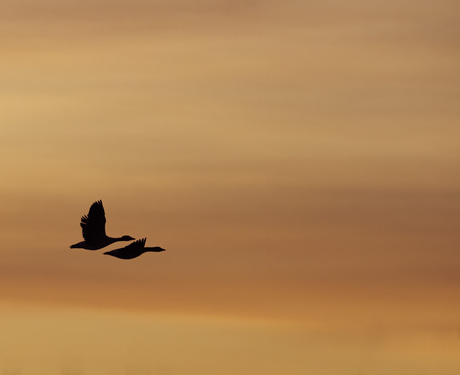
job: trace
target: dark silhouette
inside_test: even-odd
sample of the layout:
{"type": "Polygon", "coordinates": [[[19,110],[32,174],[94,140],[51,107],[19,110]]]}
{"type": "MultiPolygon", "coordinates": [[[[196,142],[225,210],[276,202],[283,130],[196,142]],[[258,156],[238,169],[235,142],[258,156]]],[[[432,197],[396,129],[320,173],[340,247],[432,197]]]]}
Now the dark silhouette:
{"type": "Polygon", "coordinates": [[[106,222],[104,209],[101,200],[92,203],[88,215],[82,216],[80,225],[82,229],[82,234],[85,241],[84,241],[71,245],[70,248],[80,248],[90,250],[98,250],[111,244],[118,241],[126,241],[135,240],[131,236],[125,235],[118,238],[107,237],[105,230],[105,224],[106,222]]]}
{"type": "Polygon", "coordinates": [[[161,252],[166,250],[160,247],[145,247],[146,238],[143,238],[132,243],[123,248],[115,249],[110,251],[104,252],[104,254],[113,256],[122,259],[131,259],[135,258],[139,256],[145,252],[161,252]]]}

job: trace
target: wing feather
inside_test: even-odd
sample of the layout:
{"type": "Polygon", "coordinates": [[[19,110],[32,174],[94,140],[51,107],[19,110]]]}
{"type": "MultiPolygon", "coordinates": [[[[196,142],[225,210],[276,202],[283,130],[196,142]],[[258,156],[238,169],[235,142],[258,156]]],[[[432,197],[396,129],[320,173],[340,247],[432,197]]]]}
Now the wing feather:
{"type": "Polygon", "coordinates": [[[82,229],[82,233],[85,240],[88,244],[97,243],[99,239],[106,236],[105,227],[106,220],[105,216],[105,212],[101,200],[100,200],[93,203],[90,208],[88,215],[82,216],[80,225],[82,229]]]}
{"type": "Polygon", "coordinates": [[[123,249],[132,250],[143,249],[145,246],[146,239],[144,238],[135,241],[128,245],[123,248],[123,249]]]}

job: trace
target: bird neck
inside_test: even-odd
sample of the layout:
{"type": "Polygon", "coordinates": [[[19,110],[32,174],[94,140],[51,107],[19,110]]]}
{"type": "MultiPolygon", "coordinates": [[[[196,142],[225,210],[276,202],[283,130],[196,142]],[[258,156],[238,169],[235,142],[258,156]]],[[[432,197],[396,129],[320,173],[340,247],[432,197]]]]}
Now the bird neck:
{"type": "Polygon", "coordinates": [[[123,240],[122,239],[121,237],[111,237],[107,236],[107,242],[109,242],[109,244],[119,241],[123,240]]]}
{"type": "Polygon", "coordinates": [[[150,248],[145,248],[145,251],[155,252],[159,252],[164,251],[161,247],[148,247],[150,248]]]}

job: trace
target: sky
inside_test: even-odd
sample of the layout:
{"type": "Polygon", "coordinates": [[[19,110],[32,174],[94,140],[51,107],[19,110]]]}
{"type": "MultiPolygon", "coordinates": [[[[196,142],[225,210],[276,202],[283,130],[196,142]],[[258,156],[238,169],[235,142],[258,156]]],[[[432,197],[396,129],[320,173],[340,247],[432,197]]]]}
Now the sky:
{"type": "Polygon", "coordinates": [[[0,132],[0,328],[0,374],[30,375],[262,374],[367,375],[457,375],[460,371],[460,256],[459,93],[459,4],[451,0],[322,0],[197,0],[80,0],[0,0],[0,132]],[[81,241],[80,217],[100,198],[106,210],[108,236],[147,237],[147,245],[167,249],[128,261],[102,256],[102,251],[70,250],[69,245],[81,241]]]}

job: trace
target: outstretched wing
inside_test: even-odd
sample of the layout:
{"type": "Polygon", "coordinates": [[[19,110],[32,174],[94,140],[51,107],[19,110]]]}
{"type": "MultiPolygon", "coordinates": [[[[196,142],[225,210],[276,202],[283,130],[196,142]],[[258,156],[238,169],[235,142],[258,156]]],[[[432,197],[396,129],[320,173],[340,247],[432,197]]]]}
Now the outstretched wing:
{"type": "Polygon", "coordinates": [[[123,248],[123,250],[139,250],[144,248],[145,246],[146,238],[144,238],[135,241],[123,248]]]}
{"type": "Polygon", "coordinates": [[[106,221],[105,216],[105,212],[101,200],[100,200],[93,203],[90,207],[88,215],[82,216],[80,225],[81,225],[83,237],[88,244],[96,242],[101,238],[106,237],[105,226],[106,221]]]}

